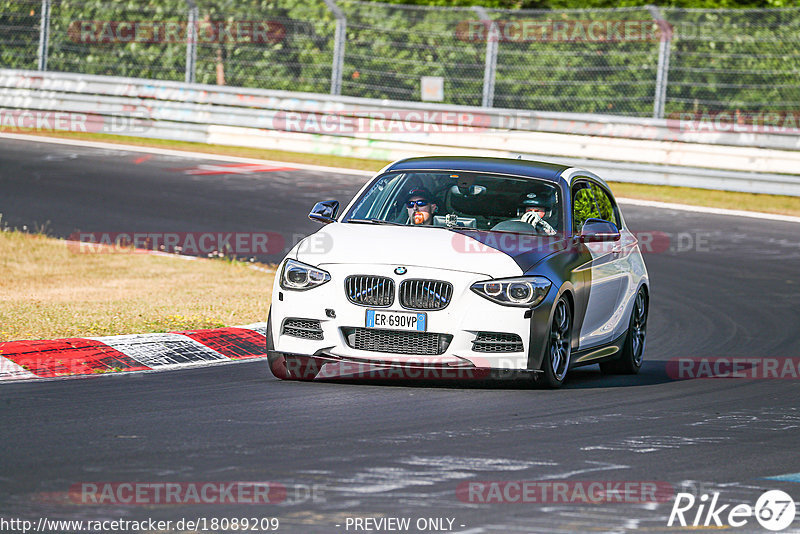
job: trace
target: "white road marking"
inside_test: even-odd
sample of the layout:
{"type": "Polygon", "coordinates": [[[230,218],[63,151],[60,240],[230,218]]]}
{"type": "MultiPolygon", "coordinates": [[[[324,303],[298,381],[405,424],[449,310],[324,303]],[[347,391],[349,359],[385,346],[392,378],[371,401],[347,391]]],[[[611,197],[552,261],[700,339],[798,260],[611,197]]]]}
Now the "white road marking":
{"type": "Polygon", "coordinates": [[[540,480],[565,479],[578,475],[580,475],[591,472],[622,469],[630,469],[631,467],[627,465],[609,463],[597,461],[586,461],[586,463],[599,465],[597,467],[585,468],[562,473],[553,474],[539,477],[540,480]]]}
{"type": "Polygon", "coordinates": [[[700,437],[696,438],[680,436],[638,436],[634,437],[623,438],[607,444],[581,447],[583,451],[603,450],[612,451],[625,451],[637,453],[649,453],[667,449],[677,449],[688,445],[707,444],[716,444],[728,439],[730,437],[700,437]]]}
{"type": "Polygon", "coordinates": [[[0,138],[56,144],[71,146],[77,146],[122,151],[172,156],[190,159],[197,159],[282,166],[290,166],[297,169],[321,171],[339,174],[363,176],[374,176],[376,172],[351,169],[268,160],[207,153],[137,146],[113,143],[108,143],[57,138],[19,134],[0,133],[0,138]]]}
{"type": "MultiPolygon", "coordinates": [[[[0,138],[4,138],[47,143],[145,153],[209,160],[284,166],[289,166],[303,170],[313,170],[340,174],[373,177],[377,172],[370,171],[287,162],[187,151],[135,146],[122,144],[87,141],[16,134],[0,133],[0,138]]],[[[670,209],[700,213],[746,217],[785,222],[800,223],[800,217],[741,210],[735,210],[634,199],[620,197],[616,199],[621,203],[661,209],[670,209]]]]}

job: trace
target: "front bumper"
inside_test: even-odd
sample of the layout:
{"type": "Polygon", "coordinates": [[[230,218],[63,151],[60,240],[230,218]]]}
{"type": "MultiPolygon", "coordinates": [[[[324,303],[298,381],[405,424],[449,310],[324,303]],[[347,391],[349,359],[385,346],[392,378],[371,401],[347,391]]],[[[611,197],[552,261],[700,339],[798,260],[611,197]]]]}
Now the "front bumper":
{"type": "MultiPolygon", "coordinates": [[[[413,277],[448,281],[454,285],[453,298],[444,310],[427,311],[427,332],[453,336],[444,352],[435,355],[403,354],[354,348],[345,336],[349,329],[365,327],[367,307],[351,303],[346,297],[342,281],[352,273],[393,277],[397,287],[404,277],[391,274],[393,266],[369,265],[320,265],[331,273],[331,281],[309,291],[286,291],[276,282],[273,294],[271,315],[272,359],[284,358],[286,371],[299,376],[326,378],[331,374],[348,376],[369,371],[410,370],[412,374],[427,372],[432,375],[459,370],[515,370],[522,371],[538,369],[543,351],[550,311],[556,290],[552,288],[543,302],[533,310],[499,305],[476,294],[469,289],[474,282],[489,279],[487,275],[465,272],[413,267],[413,277]],[[507,333],[519,336],[520,345],[512,352],[488,352],[474,349],[479,333],[507,333]],[[283,325],[287,319],[307,319],[320,322],[321,339],[308,339],[286,334],[283,325]]],[[[406,311],[395,302],[388,310],[406,311]]]]}
{"type": "Polygon", "coordinates": [[[376,361],[364,361],[341,358],[324,354],[312,355],[288,354],[275,351],[267,351],[271,370],[276,377],[288,380],[312,380],[316,381],[335,380],[360,380],[395,382],[410,381],[455,382],[497,380],[530,380],[537,372],[513,369],[498,369],[470,366],[454,366],[429,362],[407,363],[388,363],[376,361]]]}

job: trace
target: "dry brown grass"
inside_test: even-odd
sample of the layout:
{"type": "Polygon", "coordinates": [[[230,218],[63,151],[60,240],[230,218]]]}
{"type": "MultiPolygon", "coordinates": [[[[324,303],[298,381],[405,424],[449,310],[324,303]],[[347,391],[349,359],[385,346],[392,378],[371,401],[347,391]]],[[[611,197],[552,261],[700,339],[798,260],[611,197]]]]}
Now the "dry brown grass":
{"type": "Polygon", "coordinates": [[[154,332],[239,325],[266,320],[275,270],[268,267],[269,272],[260,271],[243,262],[125,253],[77,253],[62,240],[19,232],[0,230],[0,341],[108,335],[154,332]]]}

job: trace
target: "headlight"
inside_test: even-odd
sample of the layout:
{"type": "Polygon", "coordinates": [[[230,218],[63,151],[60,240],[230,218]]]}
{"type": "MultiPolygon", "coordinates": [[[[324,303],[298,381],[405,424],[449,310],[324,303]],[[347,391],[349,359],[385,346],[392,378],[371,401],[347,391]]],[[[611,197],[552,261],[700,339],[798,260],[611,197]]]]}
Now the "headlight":
{"type": "Polygon", "coordinates": [[[316,287],[325,283],[331,279],[330,274],[325,271],[291,259],[285,262],[280,278],[280,287],[287,290],[307,290],[316,287]]]}
{"type": "Polygon", "coordinates": [[[533,307],[540,303],[546,296],[552,284],[547,278],[539,276],[533,276],[476,282],[470,287],[474,292],[488,299],[501,305],[523,307],[533,307]]]}

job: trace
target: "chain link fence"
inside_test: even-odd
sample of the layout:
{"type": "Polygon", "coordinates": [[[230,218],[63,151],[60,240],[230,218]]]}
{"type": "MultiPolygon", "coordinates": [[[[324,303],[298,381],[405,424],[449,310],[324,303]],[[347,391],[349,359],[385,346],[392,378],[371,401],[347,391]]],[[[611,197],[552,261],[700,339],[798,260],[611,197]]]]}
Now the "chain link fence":
{"type": "Polygon", "coordinates": [[[432,77],[433,91],[426,99],[451,104],[533,110],[652,117],[707,111],[792,111],[800,109],[800,9],[720,10],[642,7],[575,10],[512,10],[413,6],[353,0],[169,0],[150,1],[68,0],[0,0],[0,60],[4,68],[34,69],[333,94],[417,102],[423,98],[423,78],[432,77]]]}
{"type": "Polygon", "coordinates": [[[657,24],[645,8],[622,9],[595,11],[586,10],[554,12],[538,10],[504,11],[490,11],[490,16],[502,26],[498,49],[494,104],[499,107],[553,110],[560,107],[559,111],[601,113],[624,115],[648,115],[652,113],[657,80],[659,35],[657,24]],[[525,26],[530,28],[525,36],[525,26]]]}
{"type": "Polygon", "coordinates": [[[800,9],[751,10],[665,10],[667,18],[674,29],[671,51],[667,97],[667,112],[694,111],[702,109],[759,111],[800,110],[800,9]]]}
{"type": "Polygon", "coordinates": [[[37,0],[0,0],[1,7],[0,12],[0,64],[8,68],[29,69],[38,69],[38,51],[41,29],[40,21],[42,2],[37,0]]]}

